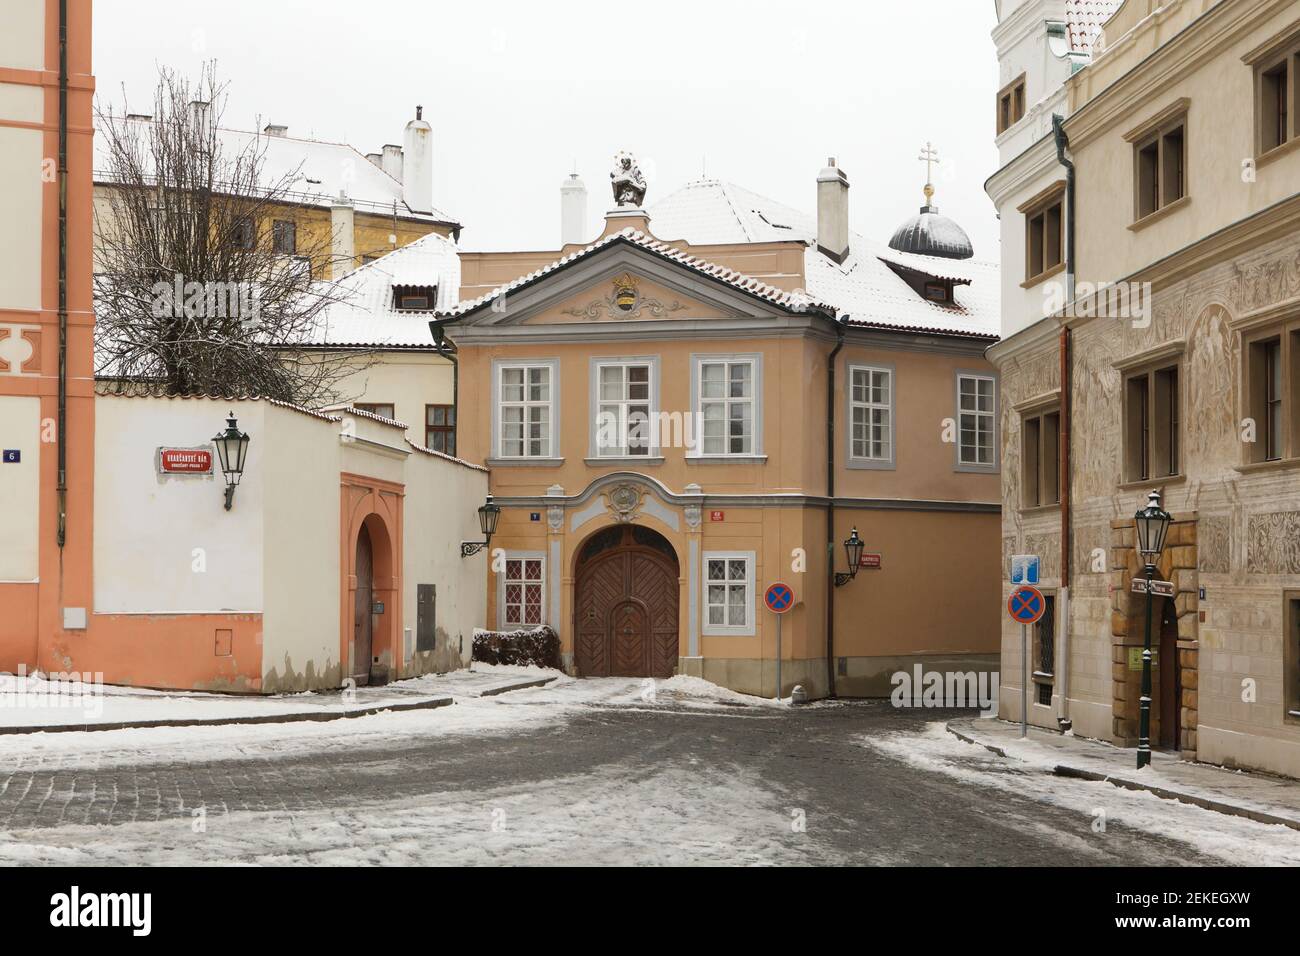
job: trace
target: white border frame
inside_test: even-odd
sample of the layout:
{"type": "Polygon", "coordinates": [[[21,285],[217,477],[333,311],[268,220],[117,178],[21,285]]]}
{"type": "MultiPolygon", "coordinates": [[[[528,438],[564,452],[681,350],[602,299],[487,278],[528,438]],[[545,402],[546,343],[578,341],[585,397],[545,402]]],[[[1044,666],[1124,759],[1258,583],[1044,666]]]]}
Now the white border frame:
{"type": "Polygon", "coordinates": [[[897,416],[898,378],[894,363],[851,362],[846,364],[844,375],[845,403],[846,467],[851,469],[872,470],[897,470],[897,416]],[[853,372],[860,371],[886,371],[890,376],[889,428],[890,454],[887,459],[867,458],[853,455],[853,422],[853,372]]]}
{"type": "Polygon", "coordinates": [[[496,608],[497,630],[502,631],[544,626],[548,625],[547,611],[549,606],[547,588],[549,571],[547,557],[545,551],[505,551],[503,560],[541,560],[542,571],[541,588],[542,604],[537,625],[522,624],[510,625],[504,621],[506,576],[504,568],[496,575],[498,579],[496,608]]]}
{"type": "Polygon", "coordinates": [[[563,460],[559,454],[561,413],[560,394],[560,362],[559,358],[539,359],[494,359],[492,363],[490,389],[492,435],[491,440],[492,458],[493,464],[523,465],[552,463],[563,460]],[[501,373],[505,368],[549,367],[550,371],[550,396],[551,434],[549,454],[545,456],[503,456],[501,445],[501,407],[500,403],[501,373]]]}
{"type": "Polygon", "coordinates": [[[706,636],[729,636],[754,637],[757,633],[756,582],[757,578],[756,551],[704,551],[700,557],[700,573],[701,587],[699,609],[701,620],[701,633],[706,636]],[[713,560],[725,560],[744,559],[747,563],[746,595],[747,624],[743,626],[725,625],[711,625],[708,621],[708,561],[713,560]]]}

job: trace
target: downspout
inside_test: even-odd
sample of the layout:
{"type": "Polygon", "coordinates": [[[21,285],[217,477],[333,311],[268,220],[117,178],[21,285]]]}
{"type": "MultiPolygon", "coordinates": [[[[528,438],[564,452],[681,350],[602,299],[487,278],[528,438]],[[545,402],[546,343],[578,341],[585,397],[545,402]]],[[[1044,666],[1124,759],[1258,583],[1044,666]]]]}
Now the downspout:
{"type": "Polygon", "coordinates": [[[456,455],[459,456],[460,450],[458,439],[458,432],[460,420],[458,405],[458,393],[459,367],[454,347],[446,338],[442,321],[434,320],[429,322],[429,330],[433,336],[437,353],[449,361],[453,367],[453,391],[452,414],[454,423],[453,430],[453,435],[456,440],[456,455]]]}
{"type": "Polygon", "coordinates": [[[844,343],[844,325],[840,320],[834,319],[837,343],[828,356],[827,405],[827,588],[826,644],[828,689],[828,698],[835,698],[834,616],[835,600],[835,532],[834,528],[835,510],[835,447],[836,443],[835,422],[836,397],[835,392],[835,363],[844,343]]]}
{"type": "Polygon", "coordinates": [[[68,89],[69,83],[67,37],[68,27],[67,0],[59,0],[59,124],[58,163],[59,191],[58,308],[59,338],[58,367],[57,450],[57,544],[61,552],[65,545],[67,509],[67,347],[68,325],[67,296],[67,228],[68,176],[67,153],[68,121],[68,89]]]}
{"type": "MultiPolygon", "coordinates": [[[[1071,480],[1072,358],[1072,334],[1068,322],[1063,317],[1059,334],[1059,375],[1061,395],[1058,472],[1061,526],[1060,581],[1057,612],[1059,638],[1058,645],[1060,680],[1058,725],[1064,733],[1072,730],[1069,705],[1069,611],[1072,549],[1071,544],[1071,480]]],[[[1066,170],[1066,303],[1072,305],[1074,300],[1076,263],[1075,240],[1076,177],[1074,164],[1066,155],[1069,144],[1062,116],[1053,114],[1053,129],[1058,161],[1066,170]]]]}

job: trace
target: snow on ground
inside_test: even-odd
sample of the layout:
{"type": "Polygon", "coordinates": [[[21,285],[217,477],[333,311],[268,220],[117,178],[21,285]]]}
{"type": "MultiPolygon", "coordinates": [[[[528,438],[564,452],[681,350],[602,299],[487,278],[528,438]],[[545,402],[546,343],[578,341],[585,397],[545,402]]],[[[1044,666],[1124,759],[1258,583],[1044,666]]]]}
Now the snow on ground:
{"type": "Polygon", "coordinates": [[[1104,819],[1105,826],[1152,834],[1185,843],[1233,865],[1300,865],[1300,833],[1287,827],[1261,823],[1162,798],[1148,792],[1127,790],[1108,783],[1055,776],[1051,771],[1057,761],[1048,761],[1029,744],[1007,749],[1014,759],[1001,758],[978,746],[967,744],[948,733],[943,722],[932,722],[920,733],[902,733],[860,738],[860,743],[915,767],[953,777],[973,785],[1009,792],[1025,798],[1071,810],[1091,818],[1094,835],[1105,837],[1096,831],[1097,821],[1104,819]]]}
{"type": "Polygon", "coordinates": [[[630,760],[625,764],[526,785],[429,795],[418,800],[361,804],[350,808],[301,812],[244,812],[208,815],[197,834],[190,818],[103,826],[71,826],[0,833],[0,863],[9,864],[107,865],[206,865],[525,864],[608,865],[611,861],[634,860],[640,865],[726,864],[747,865],[835,862],[805,834],[791,828],[791,807],[752,774],[731,768],[679,763],[653,766],[630,760]]]}

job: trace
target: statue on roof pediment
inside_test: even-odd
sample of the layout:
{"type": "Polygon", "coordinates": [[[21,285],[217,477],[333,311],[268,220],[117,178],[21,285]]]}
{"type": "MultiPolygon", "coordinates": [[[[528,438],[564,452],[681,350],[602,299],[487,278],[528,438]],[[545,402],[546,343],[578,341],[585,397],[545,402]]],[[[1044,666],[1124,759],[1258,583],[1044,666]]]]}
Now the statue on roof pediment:
{"type": "Polygon", "coordinates": [[[643,205],[647,187],[646,181],[637,164],[634,155],[625,151],[620,151],[615,157],[615,168],[610,174],[612,189],[617,207],[639,207],[643,205]]]}

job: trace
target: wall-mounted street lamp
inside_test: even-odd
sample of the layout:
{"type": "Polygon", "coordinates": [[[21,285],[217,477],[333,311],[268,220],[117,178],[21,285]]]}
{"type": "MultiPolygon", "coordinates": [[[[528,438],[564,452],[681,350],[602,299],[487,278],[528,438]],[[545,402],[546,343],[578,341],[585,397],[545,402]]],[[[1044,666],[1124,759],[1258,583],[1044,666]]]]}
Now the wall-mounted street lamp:
{"type": "Polygon", "coordinates": [[[860,566],[865,542],[859,537],[858,530],[854,527],[849,538],[844,541],[844,545],[847,555],[849,571],[847,573],[839,572],[834,573],[834,583],[836,587],[842,586],[855,578],[860,566]]]}
{"type": "Polygon", "coordinates": [[[239,432],[233,410],[227,420],[227,428],[213,438],[226,484],[225,493],[225,510],[231,510],[235,491],[240,482],[244,468],[250,439],[248,434],[239,432]]]}
{"type": "Polygon", "coordinates": [[[461,558],[472,556],[489,547],[491,538],[495,532],[500,515],[501,509],[493,503],[490,494],[485,503],[477,509],[479,518],[480,527],[485,539],[480,542],[473,542],[461,541],[461,558]]]}
{"type": "MultiPolygon", "coordinates": [[[[1147,506],[1135,514],[1136,544],[1145,562],[1144,574],[1146,581],[1146,620],[1141,687],[1139,741],[1136,767],[1140,769],[1149,764],[1151,759],[1150,736],[1150,715],[1152,688],[1152,583],[1156,570],[1155,565],[1163,549],[1171,518],[1161,507],[1161,497],[1158,491],[1150,491],[1147,506]]],[[[1163,666],[1176,666],[1169,661],[1163,666]]]]}

